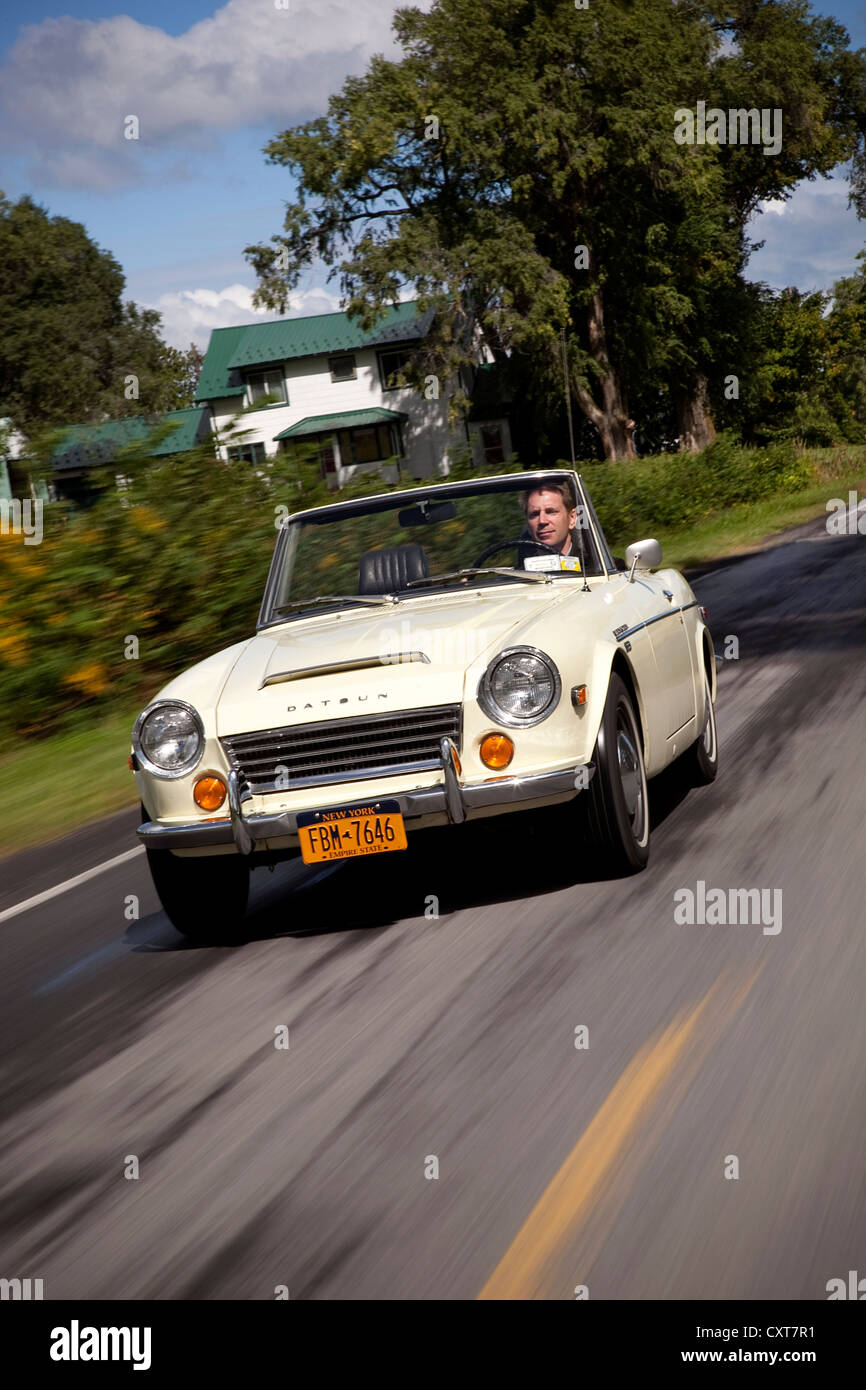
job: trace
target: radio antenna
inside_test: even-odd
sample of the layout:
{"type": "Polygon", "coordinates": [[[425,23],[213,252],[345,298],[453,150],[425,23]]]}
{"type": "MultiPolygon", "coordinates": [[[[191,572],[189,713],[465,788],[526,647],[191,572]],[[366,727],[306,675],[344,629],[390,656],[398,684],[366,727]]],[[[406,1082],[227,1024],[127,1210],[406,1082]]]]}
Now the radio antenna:
{"type": "MultiPolygon", "coordinates": [[[[570,385],[568,365],[567,346],[565,327],[563,326],[560,331],[561,349],[565,399],[569,433],[571,460],[573,471],[577,474],[575,450],[570,385]]],[[[583,580],[583,591],[588,590],[584,533],[585,512],[579,494],[577,500],[578,522],[578,544],[581,569],[583,580]]]]}
{"type": "Polygon", "coordinates": [[[570,388],[565,327],[562,327],[560,333],[565,397],[569,435],[572,467],[576,469],[575,451],[570,388]]]}

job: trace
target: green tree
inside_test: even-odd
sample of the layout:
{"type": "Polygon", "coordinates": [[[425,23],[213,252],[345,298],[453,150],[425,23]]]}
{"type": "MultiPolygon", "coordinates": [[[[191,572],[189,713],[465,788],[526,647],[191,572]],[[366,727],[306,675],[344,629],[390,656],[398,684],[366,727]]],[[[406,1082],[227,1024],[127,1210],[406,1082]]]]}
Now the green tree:
{"type": "Polygon", "coordinates": [[[825,323],[826,357],[826,381],[824,392],[827,406],[839,425],[839,437],[854,443],[866,442],[866,251],[861,251],[857,258],[860,263],[858,273],[835,282],[830,296],[832,303],[825,323]]]}
{"type": "MultiPolygon", "coordinates": [[[[683,241],[700,234],[703,246],[725,239],[720,207],[714,205],[712,164],[684,158],[673,140],[673,113],[682,96],[684,72],[703,73],[714,38],[707,26],[663,0],[648,0],[639,7],[601,0],[584,13],[569,3],[540,4],[503,0],[481,7],[469,0],[439,0],[428,13],[400,10],[394,26],[405,55],[398,64],[375,58],[364,78],[350,79],[330,103],[328,115],[284,133],[266,148],[270,161],[290,167],[299,184],[276,245],[247,248],[260,280],[258,302],[282,309],[301,273],[317,256],[340,267],[350,311],[369,324],[407,282],[437,317],[416,361],[418,374],[451,375],[472,360],[474,324],[480,327],[496,358],[518,379],[531,380],[540,403],[561,393],[560,329],[569,329],[569,371],[575,402],[598,431],[607,457],[632,456],[629,381],[662,368],[676,324],[689,309],[672,278],[670,260],[683,241]],[[667,232],[663,205],[677,209],[678,225],[667,232]]],[[[706,251],[695,244],[692,259],[699,261],[706,251]]]]}
{"type": "MultiPolygon", "coordinates": [[[[851,52],[847,30],[834,19],[814,15],[802,0],[717,0],[702,7],[712,27],[729,42],[710,64],[704,89],[692,92],[684,107],[705,98],[707,107],[729,112],[775,113],[766,134],[779,129],[779,149],[767,154],[763,127],[760,141],[731,142],[703,148],[719,166],[728,229],[740,246],[735,276],[724,274],[709,277],[700,288],[678,373],[672,382],[680,437],[689,447],[700,448],[713,438],[709,406],[728,374],[758,373],[748,392],[754,403],[772,377],[780,388],[780,363],[772,333],[766,341],[768,355],[763,364],[749,359],[750,348],[766,334],[767,324],[780,314],[785,353],[796,359],[809,349],[787,337],[801,320],[810,322],[824,308],[815,301],[771,306],[766,297],[745,282],[743,272],[750,255],[764,243],[750,239],[748,225],[763,200],[787,200],[801,181],[827,174],[852,157],[856,168],[866,126],[866,68],[863,50],[851,52]]],[[[823,418],[823,431],[830,420],[823,408],[813,418],[823,418]]]]}
{"type": "Polygon", "coordinates": [[[451,374],[471,362],[475,324],[537,420],[561,397],[560,330],[568,330],[570,388],[580,410],[598,431],[606,457],[632,457],[634,420],[642,409],[655,416],[665,395],[685,446],[696,450],[713,437],[709,408],[713,380],[736,353],[738,313],[750,305],[742,274],[750,250],[745,225],[761,198],[786,197],[799,179],[825,172],[857,151],[863,60],[847,51],[847,34],[833,21],[812,19],[800,0],[733,0],[728,3],[598,0],[582,11],[563,0],[437,1],[428,12],[399,10],[394,27],[404,55],[398,63],[375,58],[364,77],[348,79],[323,117],[282,133],[265,148],[269,161],[290,168],[298,184],[280,236],[246,250],[259,278],[258,303],[282,312],[302,273],[318,258],[339,271],[349,310],[367,324],[408,285],[435,314],[434,330],[416,354],[415,376],[451,374]],[[786,118],[783,148],[774,159],[757,147],[676,144],[675,112],[700,101],[733,107],[781,106],[786,118]]]}
{"type": "Polygon", "coordinates": [[[94,415],[103,414],[115,418],[142,413],[152,416],[191,405],[203,357],[194,344],[185,352],[168,345],[160,337],[161,317],[154,309],[144,309],[128,301],[122,307],[120,318],[110,331],[105,344],[105,384],[95,399],[94,415]]]}
{"type": "Polygon", "coordinates": [[[731,386],[716,392],[715,411],[721,423],[736,430],[748,443],[768,443],[774,440],[800,436],[810,443],[829,443],[838,432],[824,400],[828,344],[825,314],[828,296],[822,293],[802,294],[792,287],[777,293],[764,286],[751,286],[751,305],[743,318],[738,353],[738,371],[727,378],[731,386]]]}
{"type": "Polygon", "coordinates": [[[0,196],[0,416],[7,416],[28,436],[39,429],[132,414],[153,415],[189,402],[190,357],[166,345],[160,337],[160,315],[123,301],[124,275],[113,255],[95,245],[81,224],[50,214],[27,196],[14,203],[0,196]]]}

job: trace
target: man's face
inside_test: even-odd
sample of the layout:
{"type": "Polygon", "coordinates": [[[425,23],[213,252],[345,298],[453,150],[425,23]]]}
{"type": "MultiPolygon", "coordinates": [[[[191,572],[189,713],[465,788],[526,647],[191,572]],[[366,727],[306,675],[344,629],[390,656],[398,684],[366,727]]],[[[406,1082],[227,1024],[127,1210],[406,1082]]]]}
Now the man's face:
{"type": "Polygon", "coordinates": [[[530,492],[527,505],[527,525],[532,538],[561,551],[565,551],[569,538],[569,532],[576,526],[577,515],[576,508],[568,509],[560,493],[554,490],[543,488],[530,492]]]}

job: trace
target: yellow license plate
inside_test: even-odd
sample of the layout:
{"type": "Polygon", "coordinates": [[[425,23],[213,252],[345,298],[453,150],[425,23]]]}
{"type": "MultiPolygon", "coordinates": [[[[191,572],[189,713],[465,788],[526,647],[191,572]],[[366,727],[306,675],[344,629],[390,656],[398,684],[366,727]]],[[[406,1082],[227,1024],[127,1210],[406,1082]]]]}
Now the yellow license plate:
{"type": "Polygon", "coordinates": [[[303,862],[309,864],[332,861],[408,848],[403,818],[397,800],[386,800],[317,812],[300,813],[296,819],[303,862]]]}

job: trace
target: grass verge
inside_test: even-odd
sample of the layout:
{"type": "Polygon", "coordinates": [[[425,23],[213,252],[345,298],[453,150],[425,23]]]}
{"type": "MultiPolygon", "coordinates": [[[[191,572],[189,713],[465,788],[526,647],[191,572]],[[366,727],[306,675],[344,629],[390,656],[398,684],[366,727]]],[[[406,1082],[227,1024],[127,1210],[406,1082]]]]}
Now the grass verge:
{"type": "Polygon", "coordinates": [[[0,856],[51,840],[110,813],[139,803],[132,773],[127,764],[132,726],[138,711],[101,716],[91,727],[55,734],[7,752],[0,762],[0,856]]]}
{"type": "Polygon", "coordinates": [[[773,535],[826,514],[826,504],[831,497],[847,498],[849,490],[859,491],[861,496],[866,488],[866,476],[862,467],[857,472],[816,484],[790,495],[776,495],[751,503],[741,504],[710,515],[685,528],[658,529],[657,538],[663,546],[663,565],[683,569],[759,548],[773,535]]]}

